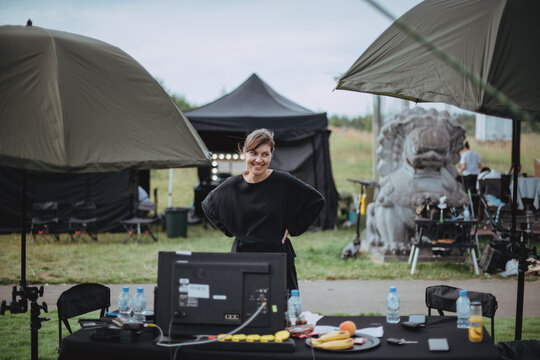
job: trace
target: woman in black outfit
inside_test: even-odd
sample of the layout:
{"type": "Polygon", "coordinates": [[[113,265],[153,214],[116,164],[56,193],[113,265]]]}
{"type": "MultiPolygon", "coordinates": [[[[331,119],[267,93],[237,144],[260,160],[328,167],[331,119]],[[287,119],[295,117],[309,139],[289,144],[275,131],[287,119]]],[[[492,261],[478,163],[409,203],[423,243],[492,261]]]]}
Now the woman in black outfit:
{"type": "Polygon", "coordinates": [[[249,134],[241,151],[245,158],[246,170],[241,174],[229,178],[210,193],[202,203],[202,207],[209,220],[227,236],[235,238],[231,252],[281,252],[287,254],[287,290],[299,289],[294,261],[295,253],[288,235],[297,236],[306,231],[316,219],[324,205],[325,199],[317,190],[286,172],[269,169],[274,149],[273,133],[266,129],[258,129],[249,134]]]}

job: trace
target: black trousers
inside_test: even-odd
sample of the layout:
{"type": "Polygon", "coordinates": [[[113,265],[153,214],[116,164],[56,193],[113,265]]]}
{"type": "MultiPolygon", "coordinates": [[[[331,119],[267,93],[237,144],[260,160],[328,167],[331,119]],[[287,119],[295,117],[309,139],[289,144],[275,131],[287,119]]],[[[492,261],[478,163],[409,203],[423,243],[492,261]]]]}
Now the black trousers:
{"type": "Polygon", "coordinates": [[[471,190],[471,194],[476,193],[477,191],[476,187],[478,175],[465,175],[467,176],[463,176],[465,191],[470,190],[471,190]]]}

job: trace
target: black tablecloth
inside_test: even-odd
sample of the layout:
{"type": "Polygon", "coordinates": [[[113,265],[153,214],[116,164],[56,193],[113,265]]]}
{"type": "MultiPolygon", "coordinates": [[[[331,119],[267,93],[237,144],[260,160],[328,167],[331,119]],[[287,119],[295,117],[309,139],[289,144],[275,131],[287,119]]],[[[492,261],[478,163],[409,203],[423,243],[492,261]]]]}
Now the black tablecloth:
{"type": "MultiPolygon", "coordinates": [[[[317,324],[322,325],[337,325],[346,319],[354,321],[358,328],[370,327],[374,324],[381,324],[384,328],[384,335],[379,346],[372,349],[358,352],[342,353],[314,350],[312,356],[312,350],[305,343],[305,339],[297,339],[294,353],[226,351],[217,351],[203,350],[184,347],[179,350],[176,359],[206,359],[210,360],[233,359],[349,359],[355,358],[370,359],[469,359],[473,360],[488,359],[499,359],[499,354],[489,334],[484,330],[484,340],[480,343],[469,343],[467,329],[456,329],[456,317],[444,316],[427,317],[427,327],[419,330],[406,330],[399,324],[387,324],[384,317],[331,317],[323,317],[317,324]],[[450,350],[446,352],[429,352],[427,338],[447,338],[450,350]],[[417,340],[418,344],[409,344],[398,346],[386,344],[386,339],[391,337],[417,340]]],[[[90,338],[91,330],[80,330],[64,338],[59,359],[109,359],[113,360],[128,359],[171,359],[172,351],[168,348],[161,347],[154,344],[152,340],[154,336],[152,331],[145,331],[136,343],[126,344],[115,342],[97,341],[90,338]]],[[[402,321],[408,320],[403,316],[402,321]]]]}

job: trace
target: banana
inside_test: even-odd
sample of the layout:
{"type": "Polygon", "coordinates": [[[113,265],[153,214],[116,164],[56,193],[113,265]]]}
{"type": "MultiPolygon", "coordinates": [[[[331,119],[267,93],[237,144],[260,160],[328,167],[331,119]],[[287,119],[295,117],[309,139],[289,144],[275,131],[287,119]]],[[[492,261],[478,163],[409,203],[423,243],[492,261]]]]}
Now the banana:
{"type": "Polygon", "coordinates": [[[260,339],[261,342],[273,342],[275,340],[275,336],[273,335],[267,334],[269,335],[262,335],[260,339]]]}
{"type": "Polygon", "coordinates": [[[232,335],[232,339],[230,339],[234,342],[242,341],[246,340],[247,336],[244,334],[234,334],[236,335],[232,335]]]}
{"type": "Polygon", "coordinates": [[[348,339],[335,340],[324,342],[317,345],[313,344],[318,348],[321,348],[327,350],[343,350],[351,348],[354,346],[354,339],[350,338],[346,338],[348,339]]]}
{"type": "Polygon", "coordinates": [[[275,339],[279,339],[283,341],[288,339],[290,336],[290,335],[289,331],[285,330],[280,330],[282,331],[279,331],[274,334],[275,338],[275,339]]]}
{"type": "Polygon", "coordinates": [[[232,339],[232,335],[228,335],[223,333],[217,336],[219,340],[219,341],[223,341],[230,340],[232,339]]]}
{"type": "Polygon", "coordinates": [[[350,338],[350,333],[347,331],[334,331],[329,333],[328,333],[321,336],[317,339],[313,339],[313,343],[315,344],[316,343],[321,344],[330,341],[338,340],[342,340],[350,338]]]}
{"type": "Polygon", "coordinates": [[[261,336],[257,334],[249,334],[251,335],[247,335],[246,341],[248,342],[252,342],[259,341],[261,338],[261,336]]]}

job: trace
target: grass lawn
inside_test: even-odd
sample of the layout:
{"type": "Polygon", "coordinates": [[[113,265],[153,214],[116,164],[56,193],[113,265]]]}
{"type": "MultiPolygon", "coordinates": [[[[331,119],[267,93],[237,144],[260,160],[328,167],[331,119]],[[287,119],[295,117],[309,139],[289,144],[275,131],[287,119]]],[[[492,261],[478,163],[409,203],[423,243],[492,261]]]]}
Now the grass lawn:
{"type": "MultiPolygon", "coordinates": [[[[160,232],[158,242],[147,241],[136,244],[132,242],[123,243],[125,235],[121,233],[113,234],[100,234],[98,242],[67,244],[62,240],[68,235],[62,235],[60,243],[48,244],[44,242],[27,246],[27,282],[32,283],[48,284],[89,282],[108,283],[155,283],[157,274],[157,252],[162,251],[171,251],[184,250],[208,252],[229,252],[233,240],[216,230],[205,230],[202,225],[189,225],[187,238],[168,239],[166,233],[160,232]]],[[[450,262],[419,263],[415,275],[410,276],[410,266],[405,262],[393,261],[382,264],[375,262],[365,254],[346,261],[341,260],[340,255],[343,248],[354,239],[354,228],[341,229],[318,232],[308,232],[299,237],[292,239],[297,253],[297,267],[299,278],[304,280],[363,279],[430,279],[449,280],[470,279],[475,277],[470,264],[450,262]]],[[[0,284],[16,284],[20,278],[20,236],[15,234],[0,236],[0,260],[4,269],[0,274],[0,284]]],[[[488,274],[481,277],[488,278],[488,274]]]]}

